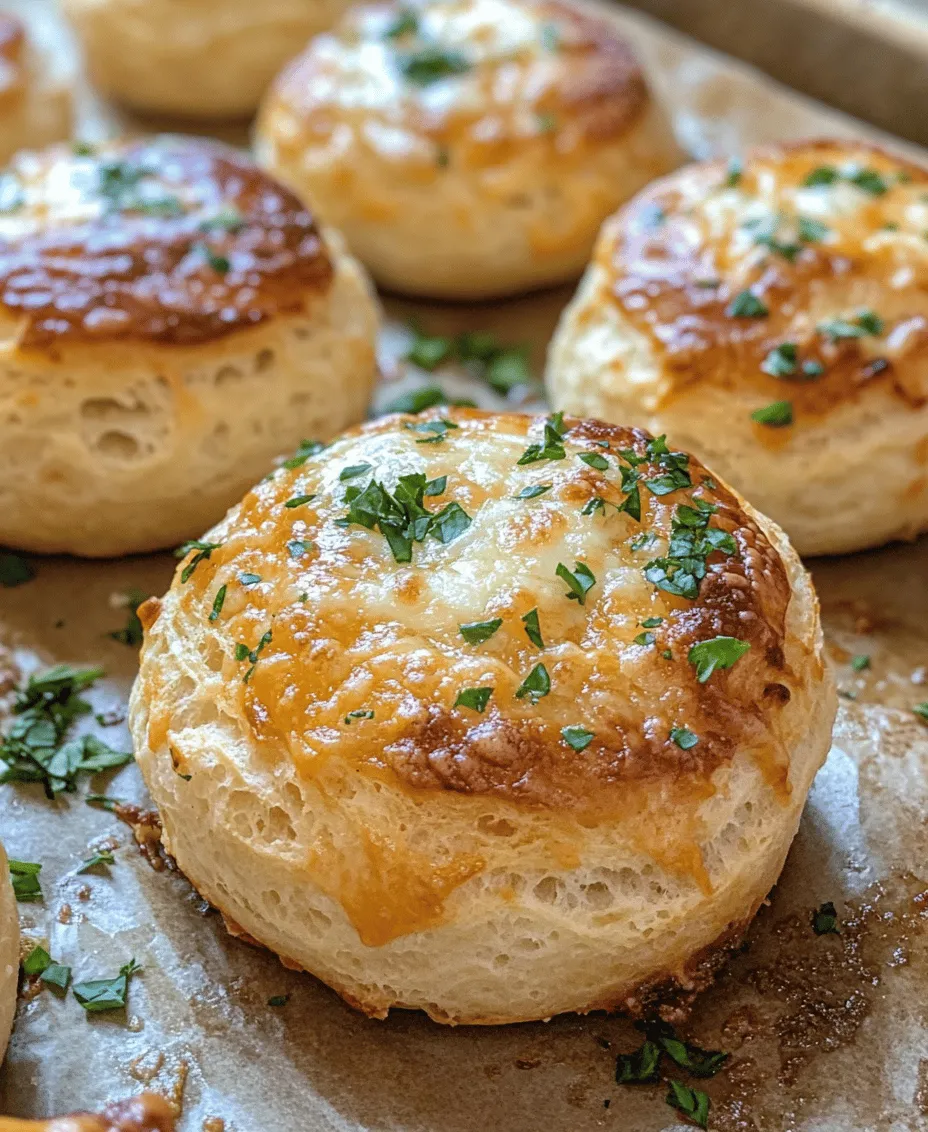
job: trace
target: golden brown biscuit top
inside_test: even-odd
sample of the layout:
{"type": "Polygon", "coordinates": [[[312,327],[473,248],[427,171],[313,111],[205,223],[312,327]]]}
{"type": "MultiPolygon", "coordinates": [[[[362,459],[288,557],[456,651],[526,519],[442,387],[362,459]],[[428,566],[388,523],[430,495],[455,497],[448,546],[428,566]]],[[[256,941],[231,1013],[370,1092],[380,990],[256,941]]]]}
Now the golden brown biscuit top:
{"type": "MultiPolygon", "coordinates": [[[[703,790],[711,773],[745,749],[756,753],[775,788],[785,788],[789,757],[777,739],[780,715],[798,678],[785,661],[786,610],[792,593],[783,561],[752,516],[695,460],[642,432],[599,423],[449,409],[447,415],[388,416],[349,433],[317,453],[306,450],[252,491],[225,521],[185,555],[169,595],[171,619],[222,680],[223,711],[239,719],[255,741],[289,751],[299,774],[313,776],[335,765],[389,777],[409,790],[443,790],[569,810],[610,808],[632,782],[692,780],[703,790]]],[[[149,741],[155,747],[170,739],[172,703],[152,698],[149,741]]],[[[143,612],[151,632],[159,632],[157,605],[143,612]]]]}
{"type": "Polygon", "coordinates": [[[604,231],[595,259],[603,270],[604,301],[613,302],[661,355],[662,385],[654,400],[699,383],[757,390],[759,408],[781,402],[790,406],[794,421],[821,414],[877,385],[891,389],[906,404],[919,407],[928,399],[928,171],[870,145],[824,141],[759,149],[740,162],[691,165],[650,187],[621,212],[604,231]]]}
{"type": "MultiPolygon", "coordinates": [[[[317,37],[280,77],[267,106],[268,117],[282,110],[297,124],[306,145],[333,145],[338,152],[347,136],[394,162],[447,162],[447,147],[453,145],[455,163],[481,165],[497,163],[514,145],[541,144],[562,156],[625,133],[641,114],[649,97],[639,66],[627,45],[606,24],[559,0],[418,0],[355,7],[333,33],[317,37]]],[[[281,131],[282,145],[290,140],[288,131],[281,131]]]]}
{"type": "Polygon", "coordinates": [[[55,147],[39,153],[20,153],[0,181],[0,304],[20,324],[19,345],[49,347],[66,342],[97,342],[118,339],[189,345],[211,341],[280,314],[301,310],[308,296],[326,288],[333,270],[314,219],[295,197],[234,150],[206,140],[166,137],[147,141],[116,143],[98,149],[55,147]]]}
{"type": "Polygon", "coordinates": [[[174,1132],[174,1120],[169,1106],[163,1098],[154,1094],[144,1094],[138,1097],[111,1103],[101,1115],[77,1114],[45,1120],[21,1120],[0,1116],[0,1132],[174,1132]]]}

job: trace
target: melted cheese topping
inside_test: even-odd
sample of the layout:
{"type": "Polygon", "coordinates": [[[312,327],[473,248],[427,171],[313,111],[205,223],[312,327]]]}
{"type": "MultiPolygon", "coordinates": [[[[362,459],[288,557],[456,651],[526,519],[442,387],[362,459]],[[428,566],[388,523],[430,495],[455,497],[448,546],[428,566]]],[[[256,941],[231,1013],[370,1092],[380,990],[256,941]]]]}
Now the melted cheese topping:
{"type": "Polygon", "coordinates": [[[26,346],[48,346],[66,340],[140,339],[168,343],[201,343],[301,308],[308,295],[328,286],[332,269],[315,221],[297,199],[237,152],[205,140],[167,138],[141,142],[112,144],[98,150],[77,152],[65,147],[18,155],[0,182],[0,305],[19,322],[19,342],[26,346]]]}
{"type": "MultiPolygon", "coordinates": [[[[254,740],[288,752],[300,773],[315,778],[332,762],[391,779],[409,789],[487,793],[556,808],[610,808],[634,781],[685,778],[697,788],[740,749],[758,752],[773,785],[785,789],[788,760],[776,732],[793,677],[784,662],[785,617],[791,589],[780,556],[730,492],[712,482],[696,459],[685,460],[687,486],[656,494],[667,467],[645,433],[591,422],[573,422],[555,457],[519,464],[529,445],[543,443],[540,419],[455,410],[444,419],[434,414],[379,419],[257,486],[205,541],[218,544],[187,555],[169,596],[224,688],[223,710],[242,719],[254,740]],[[420,473],[433,483],[422,507],[433,515],[451,505],[459,525],[445,542],[430,534],[411,544],[409,562],[396,561],[384,534],[350,519],[351,496],[374,481],[395,493],[401,476],[420,473]],[[681,552],[669,537],[689,508],[705,506],[722,548],[709,552],[696,598],[674,595],[646,578],[648,564],[681,552]],[[737,637],[751,649],[734,667],[701,684],[688,657],[691,645],[719,636],[737,637]],[[641,519],[622,511],[621,465],[630,470],[629,455],[640,476],[641,519]],[[460,626],[499,619],[500,624],[482,644],[468,641],[460,626]],[[583,602],[571,599],[562,567],[590,582],[583,602]],[[492,689],[483,710],[459,699],[467,689],[492,689]],[[536,610],[542,644],[532,640],[524,620],[536,610]],[[532,498],[518,496],[534,486],[548,489],[532,498]]],[[[154,699],[148,742],[155,749],[169,736],[172,704],[154,699]]]]}
{"type": "Polygon", "coordinates": [[[627,131],[642,112],[648,97],[642,75],[630,51],[611,28],[556,0],[532,4],[531,0],[440,0],[431,3],[383,4],[353,9],[334,33],[317,37],[279,80],[268,108],[285,107],[297,113],[308,141],[325,141],[339,149],[359,144],[393,161],[422,160],[426,167],[435,168],[435,146],[454,145],[456,164],[486,165],[499,161],[508,147],[536,138],[565,155],[627,131]]]}
{"type": "Polygon", "coordinates": [[[756,389],[770,401],[790,399],[796,417],[823,413],[876,385],[887,386],[913,408],[928,401],[928,172],[869,145],[821,142],[775,147],[751,153],[741,168],[718,162],[691,166],[649,188],[619,215],[601,239],[596,258],[604,269],[603,302],[615,302],[661,357],[662,382],[654,403],[695,382],[756,389]]]}

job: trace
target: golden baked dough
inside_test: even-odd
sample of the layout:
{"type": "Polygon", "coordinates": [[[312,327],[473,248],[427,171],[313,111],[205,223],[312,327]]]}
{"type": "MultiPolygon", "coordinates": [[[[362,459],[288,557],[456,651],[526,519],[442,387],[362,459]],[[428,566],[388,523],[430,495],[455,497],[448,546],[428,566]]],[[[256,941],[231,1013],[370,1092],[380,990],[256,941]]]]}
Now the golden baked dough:
{"type": "Polygon", "coordinates": [[[387,417],[361,427],[259,485],[205,538],[215,548],[187,556],[165,598],[142,606],[145,640],[129,713],[137,760],[162,817],[164,843],[197,888],[241,931],[326,981],[359,1008],[382,1018],[391,1006],[420,1008],[443,1022],[508,1022],[605,1007],[644,1011],[657,984],[690,992],[705,979],[711,952],[736,941],[779,874],[814,773],[828,749],[836,695],[823,658],[817,603],[808,577],[780,530],[690,458],[639,432],[597,422],[449,410],[447,416],[387,417]]]}
{"type": "Polygon", "coordinates": [[[11,13],[0,11],[0,163],[6,163],[15,152],[24,147],[39,147],[65,138],[70,134],[72,125],[72,97],[70,88],[63,76],[57,73],[56,61],[48,51],[35,43],[21,20],[11,13]]]}
{"type": "Polygon", "coordinates": [[[601,220],[647,182],[677,165],[681,156],[663,112],[652,99],[635,58],[613,28],[565,0],[398,0],[351,9],[332,33],[317,37],[280,77],[266,97],[259,119],[255,149],[260,159],[344,233],[351,248],[385,287],[440,298],[477,298],[524,291],[576,277],[586,263],[601,220]]]}
{"type": "Polygon", "coordinates": [[[150,550],[197,536],[270,467],[273,457],[296,447],[304,436],[328,436],[363,416],[374,379],[378,307],[367,278],[334,233],[323,233],[299,201],[239,153],[214,142],[176,137],[110,144],[96,151],[60,147],[18,155],[0,185],[0,286],[0,546],[98,556],[150,550]]]}
{"type": "Polygon", "coordinates": [[[91,79],[103,94],[142,112],[205,119],[231,119],[251,116],[264,90],[281,66],[302,48],[311,36],[330,27],[348,4],[345,0],[114,0],[60,0],[82,46],[91,79]]]}
{"type": "Polygon", "coordinates": [[[3,1059],[12,1029],[15,1010],[19,969],[20,934],[17,904],[14,896],[8,868],[7,856],[0,842],[0,1063],[3,1059]]]}
{"type": "Polygon", "coordinates": [[[0,1116],[0,1132],[174,1132],[175,1125],[170,1106],[164,1099],[157,1095],[149,1093],[108,1105],[102,1114],[97,1115],[80,1113],[43,1120],[24,1120],[0,1116]]]}
{"type": "Polygon", "coordinates": [[[694,451],[785,529],[802,554],[840,553],[914,536],[928,526],[928,171],[871,145],[841,140],[770,146],[748,154],[742,166],[716,162],[689,166],[650,187],[605,225],[587,275],[563,318],[550,350],[547,381],[555,407],[666,432],[676,444],[694,451]]]}

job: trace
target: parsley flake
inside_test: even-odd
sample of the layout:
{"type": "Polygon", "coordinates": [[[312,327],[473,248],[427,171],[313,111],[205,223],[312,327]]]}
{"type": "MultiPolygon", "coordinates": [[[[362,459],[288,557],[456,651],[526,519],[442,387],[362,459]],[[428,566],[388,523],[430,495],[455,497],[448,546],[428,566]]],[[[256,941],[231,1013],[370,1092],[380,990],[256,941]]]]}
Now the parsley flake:
{"type": "Polygon", "coordinates": [[[533,668],[520,685],[515,694],[518,699],[527,698],[534,704],[541,698],[549,694],[551,685],[549,675],[545,666],[540,663],[533,668]]]}
{"type": "Polygon", "coordinates": [[[201,562],[209,559],[213,551],[220,548],[222,544],[196,540],[192,540],[185,543],[174,552],[177,559],[182,559],[192,552],[196,552],[184,567],[180,577],[181,583],[186,583],[201,562]]]}
{"type": "Polygon", "coordinates": [[[769,308],[756,296],[749,290],[744,290],[736,296],[726,309],[726,313],[729,317],[742,318],[755,318],[766,317],[769,313],[769,308]]]}
{"type": "Polygon", "coordinates": [[[596,583],[595,576],[586,564],[578,561],[572,573],[564,563],[559,563],[555,572],[568,586],[567,600],[576,600],[581,606],[585,604],[586,596],[589,591],[596,583]]]}
{"type": "Polygon", "coordinates": [[[669,1091],[666,1097],[666,1103],[680,1112],[702,1129],[708,1129],[708,1124],[710,1105],[709,1097],[704,1091],[690,1087],[676,1080],[668,1080],[669,1091]]]}
{"type": "Polygon", "coordinates": [[[262,581],[261,576],[255,573],[243,572],[238,575],[238,580],[242,585],[247,586],[259,583],[262,581]]]}
{"type": "Polygon", "coordinates": [[[227,587],[224,583],[217,591],[215,596],[210,614],[208,620],[213,623],[218,619],[223,607],[227,591],[227,587]]]}
{"type": "Polygon", "coordinates": [[[658,1078],[658,1069],[661,1057],[661,1050],[654,1040],[647,1039],[638,1050],[628,1054],[620,1054],[617,1060],[615,1077],[617,1084],[643,1084],[655,1082],[658,1078]]]}
{"type": "Polygon", "coordinates": [[[470,68],[470,63],[461,52],[429,46],[417,52],[404,57],[399,60],[400,71],[408,81],[420,86],[428,86],[442,79],[467,72],[470,68]]]}
{"type": "Polygon", "coordinates": [[[670,738],[681,750],[690,750],[698,744],[699,738],[696,734],[684,727],[673,727],[670,732],[670,738]]]}
{"type": "Polygon", "coordinates": [[[649,646],[655,643],[656,638],[654,633],[646,631],[638,634],[633,641],[634,644],[640,646],[649,646]]]}
{"type": "Polygon", "coordinates": [[[868,336],[879,336],[883,332],[884,322],[874,311],[864,309],[858,312],[852,321],[836,319],[826,321],[817,325],[817,332],[832,342],[860,338],[868,336]]]}
{"type": "Polygon", "coordinates": [[[116,863],[113,853],[108,850],[102,850],[95,853],[90,857],[84,860],[81,864],[75,871],[76,875],[83,874],[101,866],[110,866],[116,863]]]}
{"type": "Polygon", "coordinates": [[[914,706],[912,710],[918,716],[922,719],[928,721],[928,700],[914,706]]]}
{"type": "Polygon", "coordinates": [[[644,567],[644,577],[659,589],[692,600],[698,596],[701,583],[706,574],[708,556],[714,552],[734,554],[738,547],[731,535],[721,529],[709,527],[710,519],[718,508],[700,499],[694,499],[694,506],[679,505],[675,508],[671,522],[671,535],[666,555],[662,558],[651,560],[644,567]]]}
{"type": "Polygon", "coordinates": [[[290,998],[290,994],[284,994],[282,995],[275,995],[268,998],[267,1003],[269,1007],[278,1008],[285,1006],[288,1002],[290,998]]]}
{"type": "Polygon", "coordinates": [[[530,445],[518,460],[517,465],[521,466],[543,460],[558,460],[566,458],[566,453],[563,443],[566,433],[563,423],[563,412],[558,412],[547,418],[544,423],[543,442],[530,445]]]}
{"type": "Polygon", "coordinates": [[[127,619],[124,627],[110,632],[107,636],[123,644],[132,647],[139,647],[143,640],[143,628],[137,613],[139,606],[150,596],[141,591],[134,589],[125,594],[126,599],[127,619]]]}
{"type": "Polygon", "coordinates": [[[545,648],[544,641],[540,629],[538,610],[534,608],[520,618],[525,628],[526,634],[531,642],[537,647],[541,649],[545,648]]]}
{"type": "Polygon", "coordinates": [[[344,723],[349,725],[356,720],[366,720],[373,719],[375,715],[374,711],[369,709],[357,709],[347,713],[344,718],[344,723]]]}
{"type": "Polygon", "coordinates": [[[423,422],[405,422],[405,428],[411,431],[427,434],[424,438],[417,440],[416,444],[439,443],[444,441],[448,432],[460,428],[457,424],[445,419],[423,422]]]}
{"type": "Polygon", "coordinates": [[[287,500],[284,505],[286,509],[294,509],[310,502],[316,498],[316,493],[304,494],[295,496],[287,500]]]}
{"type": "Polygon", "coordinates": [[[43,900],[43,895],[40,884],[39,875],[42,869],[41,863],[20,861],[10,858],[7,864],[15,898],[19,902],[35,902],[43,900]]]}
{"type": "Polygon", "coordinates": [[[443,390],[436,386],[426,386],[402,395],[391,401],[384,409],[384,413],[392,413],[417,414],[435,406],[449,404],[449,399],[445,394],[443,390]]]}
{"type": "Polygon", "coordinates": [[[0,553],[0,586],[7,588],[12,588],[26,583],[35,577],[35,569],[29,561],[17,554],[5,551],[0,553]]]}
{"type": "Polygon", "coordinates": [[[281,466],[288,470],[292,470],[303,465],[313,456],[324,450],[326,446],[322,442],[304,439],[297,450],[294,455],[283,461],[281,466]]]}
{"type": "Polygon", "coordinates": [[[547,484],[536,484],[524,488],[516,495],[512,498],[519,500],[536,498],[550,490],[554,485],[549,483],[547,484]]]}
{"type": "Polygon", "coordinates": [[[74,996],[87,1013],[95,1013],[123,1009],[127,1003],[130,978],[142,969],[133,958],[129,963],[121,967],[117,976],[113,978],[92,980],[74,984],[73,989],[74,996]]]}
{"type": "Polygon", "coordinates": [[[760,367],[762,371],[774,377],[781,378],[791,377],[796,373],[798,366],[798,349],[796,344],[791,342],[784,342],[772,348],[765,357],[760,367]]]}
{"type": "Polygon", "coordinates": [[[871,656],[862,654],[860,655],[855,655],[850,662],[852,670],[856,672],[861,672],[870,668],[871,666],[871,656]]]}
{"type": "Polygon", "coordinates": [[[588,747],[596,734],[578,725],[573,725],[562,728],[561,733],[562,737],[572,749],[578,752],[585,750],[588,747]]]}
{"type": "Polygon", "coordinates": [[[384,37],[390,39],[400,38],[407,35],[415,35],[420,27],[417,13],[409,8],[403,8],[385,30],[384,37]]]}
{"type": "Polygon", "coordinates": [[[503,621],[500,617],[485,621],[459,624],[460,633],[468,643],[477,645],[491,638],[501,626],[503,621]]]}
{"type": "Polygon", "coordinates": [[[716,670],[729,669],[751,649],[750,643],[730,636],[719,636],[694,644],[688,652],[688,661],[695,667],[698,683],[705,684],[716,670]]]}
{"type": "Polygon", "coordinates": [[[607,471],[609,467],[608,461],[602,454],[593,452],[579,453],[579,459],[589,466],[597,470],[603,471],[607,471]]]}
{"type": "Polygon", "coordinates": [[[785,427],[793,424],[793,407],[790,401],[781,400],[769,404],[752,412],[751,419],[757,423],[770,427],[785,427]]]}
{"type": "Polygon", "coordinates": [[[730,1057],[727,1052],[707,1050],[683,1041],[676,1037],[672,1032],[661,1033],[657,1038],[659,1045],[675,1064],[692,1075],[704,1079],[715,1076],[730,1057]]]}
{"type": "Polygon", "coordinates": [[[829,901],[824,903],[813,913],[812,920],[813,929],[816,935],[833,934],[839,935],[837,912],[834,903],[829,901]]]}
{"type": "Polygon", "coordinates": [[[466,707],[480,713],[484,712],[494,689],[490,687],[467,688],[460,692],[455,701],[454,706],[466,707]]]}

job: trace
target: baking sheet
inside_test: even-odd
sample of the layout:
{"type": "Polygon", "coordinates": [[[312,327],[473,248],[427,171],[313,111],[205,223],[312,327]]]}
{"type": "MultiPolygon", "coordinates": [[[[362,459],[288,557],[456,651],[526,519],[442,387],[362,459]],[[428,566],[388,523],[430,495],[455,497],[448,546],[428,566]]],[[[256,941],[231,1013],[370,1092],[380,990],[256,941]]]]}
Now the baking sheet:
{"type": "MultiPolygon", "coordinates": [[[[150,1087],[176,1104],[181,1132],[395,1132],[581,1132],[599,1128],[648,1132],[681,1127],[660,1086],[620,1087],[613,1084],[616,1054],[639,1046],[642,1036],[627,1020],[597,1016],[499,1028],[442,1028],[417,1015],[397,1011],[384,1023],[360,1017],[314,979],[285,970],[274,957],[228,937],[220,920],[159,857],[140,853],[130,826],[72,794],[52,804],[34,787],[0,786],[0,832],[12,856],[41,862],[45,904],[20,905],[27,946],[40,941],[80,979],[111,975],[133,956],[145,969],[132,981],[127,1012],[86,1016],[74,999],[45,991],[20,1008],[9,1057],[0,1075],[0,1112],[30,1117],[89,1107],[150,1087]],[[107,876],[73,872],[94,849],[112,843],[117,861],[107,876]],[[290,996],[282,1007],[268,1005],[274,996],[290,996]]],[[[747,948],[698,1002],[686,1034],[705,1047],[732,1051],[727,1069],[705,1086],[712,1099],[712,1128],[728,1132],[780,1130],[916,1132],[928,1126],[928,729],[910,709],[928,696],[928,541],[814,565],[831,650],[844,694],[833,750],[815,785],[779,887],[750,932],[747,948]],[[810,911],[828,899],[838,906],[841,935],[815,936],[810,911]],[[871,654],[871,669],[853,674],[848,662],[856,654],[871,654]]],[[[134,670],[135,651],[106,636],[126,620],[112,598],[132,589],[160,593],[169,582],[174,561],[167,555],[98,563],[42,559],[35,581],[0,593],[0,635],[23,672],[61,660],[103,664],[108,674],[90,696],[104,719],[119,720],[134,670]]],[[[681,139],[697,154],[735,151],[751,141],[807,134],[860,132],[860,127],[641,18],[621,11],[615,16],[637,43],[662,93],[672,102],[681,139]]],[[[427,378],[403,365],[404,322],[415,316],[432,332],[489,329],[508,342],[530,342],[536,367],[569,289],[502,305],[439,308],[390,300],[379,405],[427,378]]],[[[146,806],[138,771],[132,766],[93,783],[94,789],[146,806]]],[[[436,375],[451,395],[469,395],[488,407],[502,402],[464,375],[436,375]]],[[[88,102],[85,133],[107,128],[113,118],[88,102]]],[[[95,728],[115,748],[129,742],[123,722],[95,728]]],[[[33,18],[52,18],[42,0],[23,0],[33,18]]]]}

